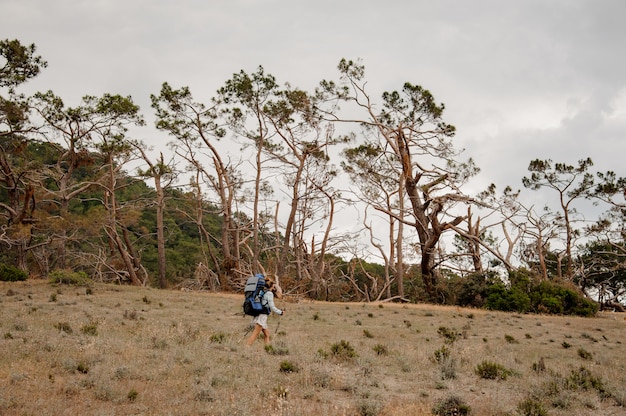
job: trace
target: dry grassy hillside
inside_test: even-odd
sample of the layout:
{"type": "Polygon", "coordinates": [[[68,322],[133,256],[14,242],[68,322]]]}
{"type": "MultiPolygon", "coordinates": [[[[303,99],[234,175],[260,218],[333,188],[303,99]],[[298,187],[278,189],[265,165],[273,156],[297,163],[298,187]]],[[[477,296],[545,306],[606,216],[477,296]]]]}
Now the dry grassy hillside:
{"type": "Polygon", "coordinates": [[[295,303],[280,299],[278,306],[287,309],[285,317],[270,316],[270,331],[278,330],[270,349],[265,349],[261,340],[248,349],[242,339],[249,320],[240,315],[242,296],[185,292],[96,284],[89,287],[54,285],[39,281],[0,284],[0,415],[392,415],[626,415],[626,353],[624,349],[626,323],[620,314],[588,318],[523,315],[422,305],[295,303]]]}

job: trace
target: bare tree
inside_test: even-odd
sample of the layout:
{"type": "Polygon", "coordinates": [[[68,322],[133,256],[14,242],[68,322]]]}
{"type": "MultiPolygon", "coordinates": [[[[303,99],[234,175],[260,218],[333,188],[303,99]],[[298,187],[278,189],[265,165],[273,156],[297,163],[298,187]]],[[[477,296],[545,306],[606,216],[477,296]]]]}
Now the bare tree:
{"type": "Polygon", "coordinates": [[[151,95],[152,106],[156,111],[158,129],[168,132],[175,140],[173,144],[176,154],[184,159],[192,170],[200,173],[197,184],[199,187],[201,181],[217,200],[222,220],[222,233],[220,242],[222,253],[222,267],[224,283],[230,283],[239,264],[239,231],[236,224],[233,210],[237,191],[241,186],[236,166],[225,159],[215,143],[224,137],[225,131],[217,123],[218,115],[215,106],[208,107],[194,100],[187,86],[175,91],[169,84],[163,83],[159,96],[151,95]],[[209,165],[205,165],[205,159],[209,159],[209,165]]]}
{"type": "MultiPolygon", "coordinates": [[[[577,200],[585,198],[594,186],[594,176],[587,171],[593,164],[590,158],[578,161],[578,166],[569,165],[556,162],[553,167],[551,160],[541,160],[537,159],[530,162],[528,170],[532,172],[530,177],[524,177],[522,181],[525,187],[534,190],[538,190],[544,187],[557,192],[563,221],[562,221],[565,232],[565,277],[569,280],[573,279],[574,273],[574,259],[572,252],[578,232],[573,225],[577,212],[573,204],[577,200]]],[[[561,266],[557,271],[561,275],[561,266]]]]}
{"type": "Polygon", "coordinates": [[[338,66],[342,77],[340,86],[333,82],[322,82],[320,92],[329,94],[356,105],[356,109],[365,112],[363,117],[340,117],[328,115],[338,121],[357,122],[366,127],[365,134],[371,134],[378,143],[377,149],[390,154],[386,157],[400,167],[398,178],[403,181],[410,208],[411,218],[398,217],[397,219],[411,226],[417,234],[419,241],[419,254],[421,258],[421,272],[426,290],[432,295],[439,279],[437,256],[438,244],[443,233],[465,220],[464,214],[456,214],[451,210],[460,202],[468,202],[468,197],[461,192],[459,187],[478,171],[471,160],[461,163],[457,161],[458,154],[451,141],[456,129],[442,120],[444,106],[436,103],[431,93],[420,86],[405,83],[401,92],[383,92],[381,110],[377,109],[365,87],[364,67],[358,63],[343,59],[338,66]]]}

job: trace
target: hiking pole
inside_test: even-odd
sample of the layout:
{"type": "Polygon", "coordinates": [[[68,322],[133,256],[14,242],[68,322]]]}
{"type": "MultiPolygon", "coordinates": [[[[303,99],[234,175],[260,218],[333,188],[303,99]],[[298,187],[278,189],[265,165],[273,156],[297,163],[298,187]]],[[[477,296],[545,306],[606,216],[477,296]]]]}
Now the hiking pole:
{"type": "Polygon", "coordinates": [[[281,314],[278,321],[277,326],[274,332],[275,335],[278,335],[278,330],[280,326],[282,319],[282,314],[281,314]]]}
{"type": "Polygon", "coordinates": [[[253,327],[252,325],[248,325],[248,326],[243,335],[237,342],[238,343],[239,343],[251,332],[253,327]]]}

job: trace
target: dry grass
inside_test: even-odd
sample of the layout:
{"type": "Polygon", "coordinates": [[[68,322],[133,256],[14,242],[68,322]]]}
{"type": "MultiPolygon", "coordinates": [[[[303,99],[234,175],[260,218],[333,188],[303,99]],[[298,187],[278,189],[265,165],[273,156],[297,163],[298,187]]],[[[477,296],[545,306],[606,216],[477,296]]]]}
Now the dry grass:
{"type": "Polygon", "coordinates": [[[87,288],[32,281],[0,284],[0,414],[5,415],[377,415],[430,415],[438,404],[440,415],[445,401],[455,397],[471,409],[471,415],[539,415],[542,408],[548,415],[626,415],[626,355],[624,351],[625,322],[621,315],[586,318],[522,315],[424,305],[298,303],[278,302],[288,310],[284,318],[270,317],[270,329],[275,334],[272,350],[264,350],[262,341],[247,349],[243,337],[249,321],[240,314],[242,296],[170,291],[98,284],[87,288]],[[506,370],[506,377],[482,378],[477,369],[491,364],[506,370]]]}

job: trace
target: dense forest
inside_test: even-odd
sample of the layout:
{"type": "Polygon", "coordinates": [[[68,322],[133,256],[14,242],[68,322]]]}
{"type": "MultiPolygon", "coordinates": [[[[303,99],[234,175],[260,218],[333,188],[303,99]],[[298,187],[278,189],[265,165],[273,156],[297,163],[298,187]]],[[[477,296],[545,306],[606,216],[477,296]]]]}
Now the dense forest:
{"type": "Polygon", "coordinates": [[[51,90],[27,95],[19,89],[48,66],[33,45],[24,45],[18,40],[0,40],[0,279],[84,277],[105,282],[203,290],[240,290],[247,276],[258,272],[275,274],[288,295],[326,300],[431,302],[507,310],[593,315],[599,306],[622,310],[626,280],[625,217],[626,179],[611,171],[593,170],[593,160],[583,157],[574,165],[536,158],[520,176],[525,189],[548,195],[545,207],[526,204],[519,189],[490,187],[475,195],[465,193],[468,182],[480,169],[454,147],[455,127],[444,121],[444,108],[425,87],[408,83],[379,97],[370,96],[362,62],[341,59],[336,80],[322,80],[312,92],[279,83],[260,66],[255,73],[237,72],[206,102],[196,100],[188,87],[174,87],[166,82],[150,98],[154,126],[146,126],[143,110],[127,95],[85,96],[77,107],[69,107],[51,90]],[[584,219],[578,207],[593,203],[597,217],[584,219]],[[158,136],[167,137],[167,144],[146,143],[138,138],[158,136]]]}

